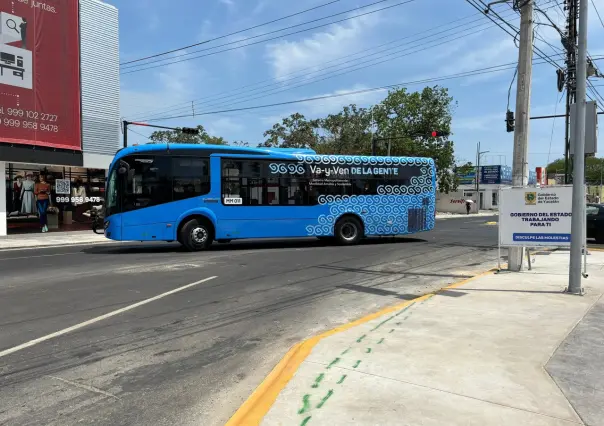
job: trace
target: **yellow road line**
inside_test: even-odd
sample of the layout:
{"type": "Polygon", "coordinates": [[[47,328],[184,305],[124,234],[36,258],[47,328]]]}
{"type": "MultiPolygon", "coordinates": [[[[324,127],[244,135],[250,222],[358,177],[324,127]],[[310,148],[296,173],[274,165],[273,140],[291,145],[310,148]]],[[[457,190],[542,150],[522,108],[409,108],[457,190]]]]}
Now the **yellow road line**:
{"type": "Polygon", "coordinates": [[[494,268],[445,287],[438,291],[424,295],[415,299],[391,306],[383,309],[300,342],[293,346],[276,366],[228,421],[225,426],[242,425],[246,426],[259,425],[263,418],[268,412],[281,392],[294,375],[302,363],[310,354],[313,348],[323,339],[356,326],[370,321],[387,314],[397,311],[415,303],[428,299],[442,290],[458,287],[483,276],[493,273],[498,269],[494,268]]]}

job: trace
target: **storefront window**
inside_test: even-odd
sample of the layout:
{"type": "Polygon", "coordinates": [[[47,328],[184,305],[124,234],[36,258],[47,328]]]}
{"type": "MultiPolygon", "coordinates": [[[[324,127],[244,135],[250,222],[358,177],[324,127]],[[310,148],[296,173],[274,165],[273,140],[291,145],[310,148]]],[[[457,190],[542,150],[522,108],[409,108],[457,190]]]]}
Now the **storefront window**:
{"type": "Polygon", "coordinates": [[[6,169],[5,182],[7,209],[7,216],[8,234],[14,234],[36,232],[41,232],[46,224],[47,231],[74,230],[89,230],[92,222],[91,213],[93,206],[102,206],[105,200],[105,170],[31,164],[8,163],[6,169]]]}

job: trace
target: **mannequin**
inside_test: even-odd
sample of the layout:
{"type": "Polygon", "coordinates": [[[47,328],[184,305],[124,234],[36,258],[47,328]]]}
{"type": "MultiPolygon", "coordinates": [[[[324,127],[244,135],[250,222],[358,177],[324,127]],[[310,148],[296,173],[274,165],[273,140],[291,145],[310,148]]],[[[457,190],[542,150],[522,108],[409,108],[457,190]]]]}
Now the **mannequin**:
{"type": "Polygon", "coordinates": [[[22,182],[20,195],[21,207],[21,214],[35,214],[36,210],[34,192],[35,183],[31,174],[26,174],[26,180],[22,182]]]}
{"type": "Polygon", "coordinates": [[[38,210],[42,232],[48,232],[47,221],[47,210],[49,206],[50,200],[50,185],[46,182],[45,177],[42,173],[39,177],[39,182],[35,184],[35,189],[34,193],[37,197],[36,205],[38,210]]]}
{"type": "Polygon", "coordinates": [[[17,174],[13,183],[12,200],[12,206],[11,213],[15,211],[20,212],[21,210],[21,192],[23,177],[17,174]]]}
{"type": "Polygon", "coordinates": [[[84,205],[86,201],[86,191],[85,187],[80,179],[78,179],[75,184],[75,185],[72,189],[72,196],[77,200],[72,203],[75,209],[74,219],[77,221],[84,221],[83,214],[86,210],[84,205]]]}

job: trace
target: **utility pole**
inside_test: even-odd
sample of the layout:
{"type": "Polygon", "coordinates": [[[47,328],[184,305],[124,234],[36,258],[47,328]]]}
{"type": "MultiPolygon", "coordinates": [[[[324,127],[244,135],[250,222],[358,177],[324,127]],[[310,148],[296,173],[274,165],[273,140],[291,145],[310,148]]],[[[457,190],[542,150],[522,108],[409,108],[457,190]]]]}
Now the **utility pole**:
{"type": "Polygon", "coordinates": [[[568,293],[582,295],[582,268],[581,259],[583,246],[585,241],[584,237],[586,229],[585,200],[585,144],[587,64],[587,46],[588,0],[579,0],[579,28],[576,82],[576,118],[574,128],[574,132],[573,187],[571,232],[571,245],[568,293]]]}
{"type": "MultiPolygon", "coordinates": [[[[512,171],[512,184],[516,187],[525,187],[528,183],[528,142],[530,111],[533,47],[533,0],[527,0],[520,7],[521,20],[519,38],[519,48],[518,71],[516,99],[513,160],[512,171]]],[[[524,247],[509,247],[508,252],[508,270],[513,271],[520,271],[523,265],[524,247]]]]}
{"type": "Polygon", "coordinates": [[[566,30],[566,37],[564,45],[567,54],[566,61],[566,87],[567,91],[566,96],[565,138],[565,156],[564,183],[567,184],[571,183],[571,176],[572,166],[570,158],[570,112],[571,106],[576,100],[576,81],[577,29],[578,0],[565,0],[565,7],[568,11],[566,30]]]}

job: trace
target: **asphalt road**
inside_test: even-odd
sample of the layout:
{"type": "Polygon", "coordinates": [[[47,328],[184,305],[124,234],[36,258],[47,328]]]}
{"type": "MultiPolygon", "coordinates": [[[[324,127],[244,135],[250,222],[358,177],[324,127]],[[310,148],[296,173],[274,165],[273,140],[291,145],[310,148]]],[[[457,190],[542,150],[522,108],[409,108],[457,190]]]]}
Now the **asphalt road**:
{"type": "Polygon", "coordinates": [[[436,230],[407,238],[369,240],[360,246],[338,247],[311,239],[282,242],[250,241],[215,246],[206,253],[186,253],[177,245],[152,245],[130,244],[85,246],[0,252],[0,425],[138,424],[169,425],[222,425],[295,342],[388,305],[410,299],[494,266],[496,257],[496,227],[487,225],[491,217],[465,218],[438,220],[436,230]]]}

